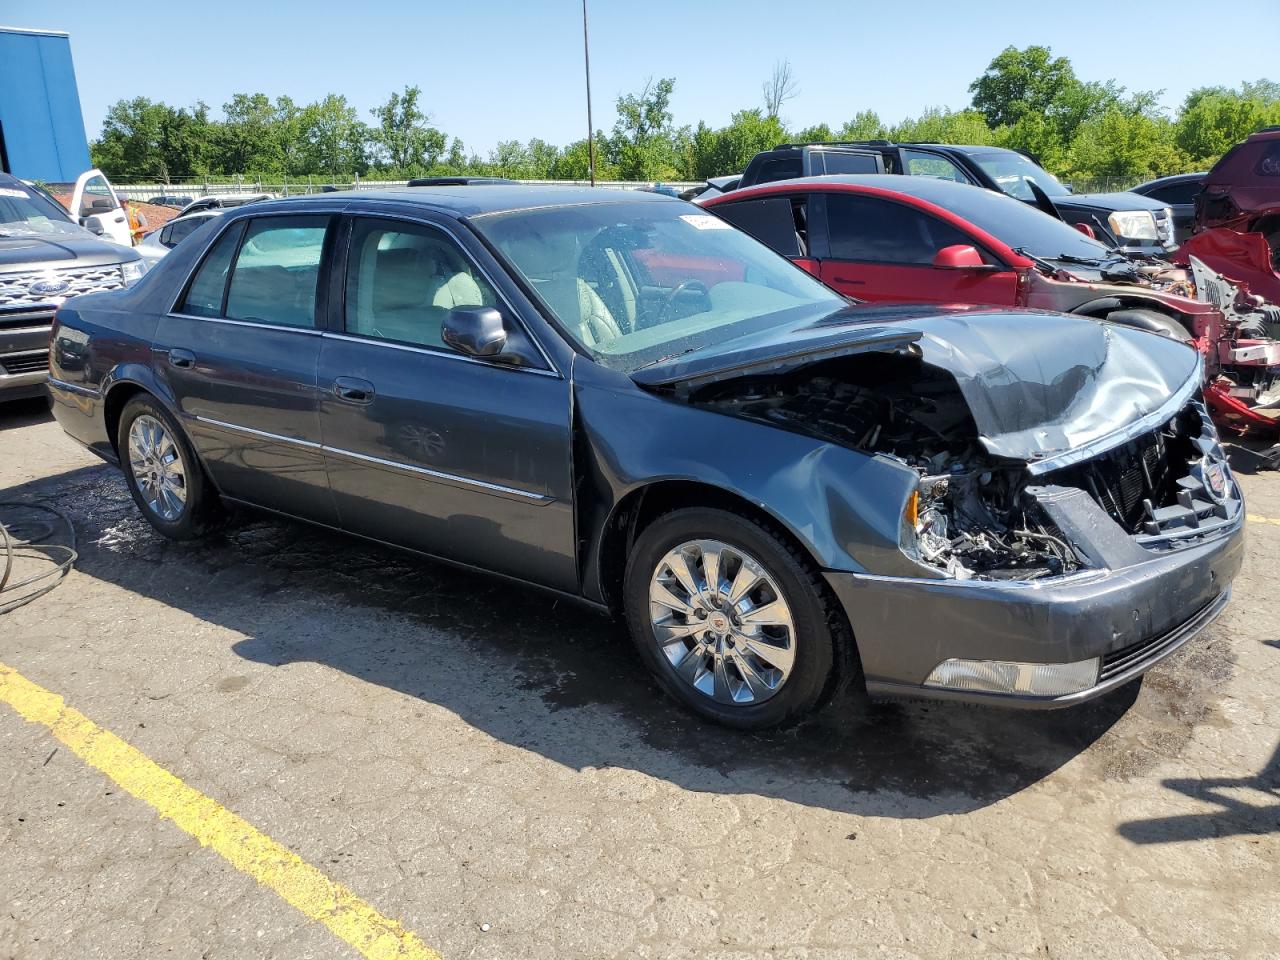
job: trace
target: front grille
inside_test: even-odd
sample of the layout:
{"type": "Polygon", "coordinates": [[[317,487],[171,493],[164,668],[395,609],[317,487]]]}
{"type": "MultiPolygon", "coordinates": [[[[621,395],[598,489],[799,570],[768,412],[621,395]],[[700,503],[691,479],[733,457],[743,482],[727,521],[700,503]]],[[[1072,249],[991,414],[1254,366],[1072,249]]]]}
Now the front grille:
{"type": "Polygon", "coordinates": [[[1196,398],[1168,423],[1086,462],[1051,474],[1055,482],[1085,490],[1126,532],[1133,534],[1141,545],[1157,545],[1171,536],[1180,539],[1202,536],[1234,520],[1240,509],[1239,496],[1205,406],[1196,398]]]}
{"type": "Polygon", "coordinates": [[[12,355],[0,357],[0,374],[16,375],[48,370],[49,357],[48,350],[24,355],[12,355]]]}
{"type": "Polygon", "coordinates": [[[0,274],[0,309],[61,303],[64,299],[83,294],[120,288],[124,286],[119,264],[103,266],[52,268],[14,273],[0,274]],[[66,288],[51,291],[33,292],[30,287],[48,281],[60,281],[67,284],[66,288]]]}
{"type": "Polygon", "coordinates": [[[1211,601],[1199,609],[1182,625],[1164,634],[1137,642],[1106,654],[1102,657],[1099,678],[1100,683],[1125,672],[1137,665],[1157,657],[1162,653],[1181,642],[1185,635],[1187,626],[1198,620],[1215,601],[1211,601]]]}

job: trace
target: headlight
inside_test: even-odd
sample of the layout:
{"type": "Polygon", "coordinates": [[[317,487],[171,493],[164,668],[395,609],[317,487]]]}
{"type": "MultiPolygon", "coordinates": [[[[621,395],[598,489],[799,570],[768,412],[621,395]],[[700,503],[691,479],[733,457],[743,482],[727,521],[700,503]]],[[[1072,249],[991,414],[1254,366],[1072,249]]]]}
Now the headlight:
{"type": "Polygon", "coordinates": [[[140,259],[123,263],[120,266],[121,273],[123,281],[126,287],[133,286],[147,271],[147,263],[140,259]]]}
{"type": "Polygon", "coordinates": [[[1125,239],[1147,240],[1156,241],[1158,237],[1155,219],[1152,213],[1148,211],[1124,211],[1112,213],[1108,217],[1108,222],[1113,232],[1119,237],[1125,239]]]}
{"type": "Polygon", "coordinates": [[[925,682],[926,686],[965,691],[1042,696],[1060,696],[1080,692],[1093,686],[1097,681],[1100,660],[1096,658],[1068,663],[1029,663],[1002,661],[951,659],[941,662],[931,673],[925,682]]]}
{"type": "Polygon", "coordinates": [[[1171,248],[1176,245],[1176,235],[1172,208],[1166,207],[1162,212],[1163,216],[1157,220],[1157,227],[1160,239],[1166,246],[1171,248]]]}

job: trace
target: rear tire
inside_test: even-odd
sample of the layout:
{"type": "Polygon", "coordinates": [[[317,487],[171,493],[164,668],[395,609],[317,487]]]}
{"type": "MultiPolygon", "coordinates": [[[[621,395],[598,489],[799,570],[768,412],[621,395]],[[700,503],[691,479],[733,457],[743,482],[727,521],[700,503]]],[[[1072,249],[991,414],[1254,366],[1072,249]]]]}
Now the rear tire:
{"type": "Polygon", "coordinates": [[[642,660],[672,697],[703,717],[740,729],[763,729],[789,723],[816,709],[832,694],[840,677],[860,677],[851,636],[833,596],[807,556],[778,532],[730,511],[710,508],[684,508],[661,516],[640,534],[629,557],[624,586],[624,607],[629,630],[642,660]]]}
{"type": "Polygon", "coordinates": [[[117,435],[117,450],[130,493],[143,514],[156,530],[172,540],[187,540],[201,536],[209,527],[217,512],[217,499],[184,432],[169,413],[150,394],[138,394],[127,402],[121,414],[117,435]]]}

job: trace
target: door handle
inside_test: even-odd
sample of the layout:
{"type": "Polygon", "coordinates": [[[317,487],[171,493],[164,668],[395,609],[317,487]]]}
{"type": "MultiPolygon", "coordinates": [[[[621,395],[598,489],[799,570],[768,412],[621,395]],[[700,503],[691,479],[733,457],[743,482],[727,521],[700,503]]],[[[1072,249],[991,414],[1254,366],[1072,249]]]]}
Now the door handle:
{"type": "Polygon", "coordinates": [[[866,281],[865,280],[842,276],[833,277],[834,282],[855,285],[865,285],[866,281]]]}
{"type": "Polygon", "coordinates": [[[188,369],[193,367],[195,363],[195,355],[191,352],[184,349],[171,349],[168,354],[169,361],[170,365],[176,368],[188,369]]]}
{"type": "Polygon", "coordinates": [[[368,404],[374,399],[375,389],[373,384],[365,380],[352,377],[337,377],[333,383],[333,391],[338,398],[345,402],[357,404],[368,404]]]}

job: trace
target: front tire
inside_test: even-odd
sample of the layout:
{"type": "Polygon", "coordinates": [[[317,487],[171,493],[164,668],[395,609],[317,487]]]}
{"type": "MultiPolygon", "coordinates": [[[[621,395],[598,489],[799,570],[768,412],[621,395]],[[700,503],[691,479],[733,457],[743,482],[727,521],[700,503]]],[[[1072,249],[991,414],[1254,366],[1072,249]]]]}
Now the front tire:
{"type": "Polygon", "coordinates": [[[635,542],[626,571],[624,603],[629,630],[641,657],[668,693],[701,716],[738,729],[761,729],[789,723],[820,706],[835,687],[838,666],[846,654],[857,670],[850,637],[833,599],[808,558],[778,533],[728,510],[688,507],[664,515],[647,527],[635,542]]]}
{"type": "Polygon", "coordinates": [[[121,415],[117,435],[117,449],[130,493],[145,517],[160,533],[174,540],[194,539],[204,533],[216,507],[216,496],[208,485],[201,465],[184,433],[169,413],[151,395],[139,394],[127,402],[121,415]]]}

